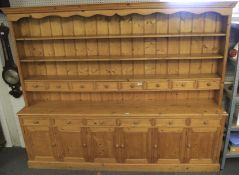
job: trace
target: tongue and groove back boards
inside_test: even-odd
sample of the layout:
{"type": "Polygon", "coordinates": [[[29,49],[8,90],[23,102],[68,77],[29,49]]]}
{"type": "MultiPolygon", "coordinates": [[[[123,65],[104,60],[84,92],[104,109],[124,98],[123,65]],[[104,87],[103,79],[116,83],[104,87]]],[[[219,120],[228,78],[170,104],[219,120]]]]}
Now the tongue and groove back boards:
{"type": "MultiPolygon", "coordinates": [[[[208,74],[220,75],[220,71],[222,70],[224,49],[222,46],[226,38],[226,17],[214,12],[206,12],[201,14],[197,14],[188,12],[179,12],[171,14],[155,13],[147,15],[133,14],[122,16],[115,15],[110,17],[106,16],[98,15],[90,17],[71,16],[64,18],[53,15],[38,19],[30,18],[23,18],[14,23],[14,27],[20,58],[21,66],[24,71],[22,75],[24,80],[29,81],[35,77],[41,77],[44,79],[54,76],[60,80],[64,79],[71,80],[71,76],[85,76],[102,75],[102,77],[124,75],[127,82],[127,76],[132,77],[142,75],[142,83],[145,75],[189,75],[193,74],[199,77],[208,74]]],[[[135,97],[139,98],[143,101],[150,98],[156,101],[163,98],[169,99],[198,97],[207,98],[213,98],[215,95],[214,91],[186,91],[169,93],[167,92],[154,92],[126,93],[122,92],[118,93],[74,93],[73,97],[64,93],[59,88],[59,92],[45,93],[44,98],[51,100],[66,100],[77,99],[90,101],[101,100],[105,101],[104,97],[108,96],[106,99],[114,100],[114,95],[118,99],[126,99],[131,97],[134,101],[135,97]]],[[[38,97],[34,92],[26,93],[30,101],[36,101],[38,97]]]]}

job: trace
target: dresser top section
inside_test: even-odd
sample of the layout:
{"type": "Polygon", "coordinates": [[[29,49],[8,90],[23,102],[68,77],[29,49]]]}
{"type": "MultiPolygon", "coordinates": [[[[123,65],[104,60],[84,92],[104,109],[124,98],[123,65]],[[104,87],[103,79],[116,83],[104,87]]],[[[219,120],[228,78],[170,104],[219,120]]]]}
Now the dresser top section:
{"type": "Polygon", "coordinates": [[[96,15],[100,15],[111,16],[115,15],[124,16],[134,13],[143,14],[141,15],[146,15],[159,12],[160,13],[172,14],[181,11],[196,13],[202,13],[210,11],[219,13],[222,15],[231,15],[232,8],[236,5],[237,1],[221,1],[217,1],[201,2],[169,2],[155,2],[133,3],[122,3],[100,4],[88,4],[80,5],[60,6],[38,7],[13,8],[4,8],[0,9],[7,15],[9,21],[16,21],[24,17],[38,18],[42,18],[48,16],[56,16],[67,17],[77,15],[88,17],[96,15]]]}

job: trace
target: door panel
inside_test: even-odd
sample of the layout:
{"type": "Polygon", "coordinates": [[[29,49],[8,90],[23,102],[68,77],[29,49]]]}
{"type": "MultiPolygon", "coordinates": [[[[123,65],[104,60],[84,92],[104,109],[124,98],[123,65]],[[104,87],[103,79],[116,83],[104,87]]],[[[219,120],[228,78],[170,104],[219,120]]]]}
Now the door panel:
{"type": "Polygon", "coordinates": [[[31,160],[47,160],[52,161],[50,160],[55,160],[54,151],[55,145],[52,140],[52,132],[48,126],[36,126],[38,127],[32,126],[24,126],[24,134],[26,138],[25,141],[26,141],[27,149],[30,161],[31,160]]]}
{"type": "Polygon", "coordinates": [[[216,152],[219,149],[214,149],[219,145],[220,133],[220,129],[218,128],[192,128],[188,130],[188,134],[187,153],[187,161],[190,163],[213,163],[217,160],[215,160],[216,154],[220,154],[216,152]]]}
{"type": "Polygon", "coordinates": [[[154,148],[157,148],[158,156],[158,163],[180,163],[184,161],[184,152],[185,146],[186,130],[183,128],[160,128],[158,129],[157,142],[154,146],[154,148]]]}
{"type": "Polygon", "coordinates": [[[93,162],[116,162],[118,154],[117,153],[115,149],[116,145],[118,144],[117,137],[116,132],[115,134],[115,129],[110,127],[90,127],[88,133],[90,149],[90,156],[93,162]]]}
{"type": "Polygon", "coordinates": [[[129,163],[146,163],[150,161],[150,150],[151,138],[150,133],[148,128],[122,128],[121,141],[120,147],[122,154],[122,162],[129,163]]]}
{"type": "Polygon", "coordinates": [[[88,161],[88,151],[86,141],[84,143],[84,132],[79,128],[75,128],[67,129],[62,127],[58,127],[60,128],[55,129],[58,139],[56,139],[60,142],[59,145],[60,149],[62,153],[62,158],[63,156],[64,161],[78,161],[82,162],[84,161],[88,161]]]}

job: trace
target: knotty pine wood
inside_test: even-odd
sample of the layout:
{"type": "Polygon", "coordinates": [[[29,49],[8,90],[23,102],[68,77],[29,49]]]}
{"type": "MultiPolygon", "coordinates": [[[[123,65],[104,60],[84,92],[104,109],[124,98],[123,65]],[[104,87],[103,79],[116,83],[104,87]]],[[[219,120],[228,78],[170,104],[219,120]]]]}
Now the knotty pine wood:
{"type": "Polygon", "coordinates": [[[2,9],[10,22],[10,28],[16,52],[16,59],[26,103],[26,107],[18,113],[26,144],[29,159],[28,163],[29,167],[40,168],[54,168],[104,170],[151,171],[181,172],[198,171],[208,172],[219,171],[219,159],[225,122],[227,115],[221,104],[225,74],[232,8],[237,2],[183,3],[145,3],[123,4],[88,5],[55,7],[9,8],[2,9]]]}

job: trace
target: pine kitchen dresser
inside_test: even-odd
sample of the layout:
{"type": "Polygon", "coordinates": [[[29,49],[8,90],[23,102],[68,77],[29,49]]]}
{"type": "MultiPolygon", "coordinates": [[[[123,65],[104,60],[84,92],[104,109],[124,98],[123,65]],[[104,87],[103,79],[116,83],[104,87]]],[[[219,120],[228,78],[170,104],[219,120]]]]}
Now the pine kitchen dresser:
{"type": "Polygon", "coordinates": [[[232,10],[236,3],[232,1],[225,2],[169,3],[165,2],[120,4],[84,5],[48,7],[10,8],[1,9],[7,16],[11,31],[26,106],[18,113],[24,135],[29,160],[28,165],[33,168],[52,168],[98,170],[125,171],[191,172],[208,172],[219,171],[219,159],[225,122],[227,115],[222,107],[223,88],[232,10]]]}

